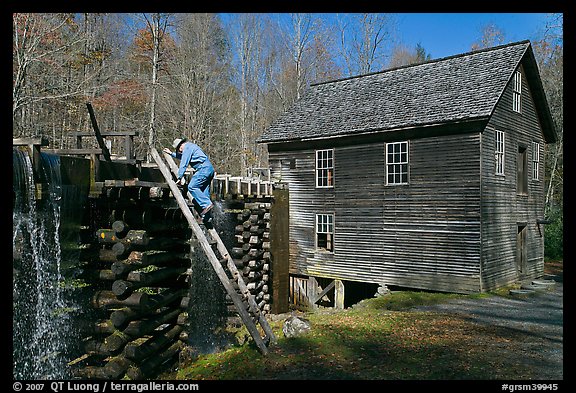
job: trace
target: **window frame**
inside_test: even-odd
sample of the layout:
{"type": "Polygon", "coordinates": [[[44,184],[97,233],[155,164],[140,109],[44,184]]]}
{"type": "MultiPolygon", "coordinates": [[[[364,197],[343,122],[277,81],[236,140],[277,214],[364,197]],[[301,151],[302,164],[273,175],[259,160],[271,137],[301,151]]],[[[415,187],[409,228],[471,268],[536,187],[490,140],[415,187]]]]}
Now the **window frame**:
{"type": "Polygon", "coordinates": [[[315,188],[334,188],[335,180],[335,171],[334,158],[335,152],[333,147],[329,149],[323,149],[315,150],[315,188]],[[329,153],[330,157],[320,157],[319,159],[319,155],[324,153],[329,153]],[[326,162],[326,166],[319,167],[319,162],[322,163],[326,162]],[[320,174],[326,171],[326,176],[321,178],[320,174]],[[320,179],[325,180],[325,184],[320,184],[320,179]],[[332,165],[327,165],[331,162],[332,165]]]}
{"type": "Polygon", "coordinates": [[[516,163],[517,167],[516,186],[516,191],[517,195],[524,196],[528,195],[528,150],[527,146],[523,144],[518,144],[516,163]]]}
{"type": "Polygon", "coordinates": [[[495,130],[495,139],[494,137],[495,143],[494,147],[495,167],[495,175],[500,176],[505,176],[506,140],[506,135],[504,131],[500,130],[495,130]]]}
{"type": "Polygon", "coordinates": [[[386,185],[389,186],[405,185],[409,184],[409,161],[410,163],[409,154],[410,148],[409,141],[399,141],[397,142],[389,142],[385,143],[385,173],[386,185]],[[400,146],[400,151],[398,152],[395,151],[389,152],[389,146],[400,146]],[[396,155],[400,155],[400,161],[396,162],[397,161],[390,162],[390,154],[393,159],[396,155]],[[390,174],[391,176],[390,167],[394,168],[392,175],[394,177],[393,182],[390,182],[390,174]],[[406,161],[401,161],[402,154],[406,154],[406,161]],[[400,176],[400,182],[395,182],[396,176],[400,176]],[[402,146],[406,146],[406,150],[404,153],[402,150],[402,146]],[[402,167],[404,164],[406,168],[405,171],[402,171],[402,167]],[[401,171],[395,171],[399,166],[401,171]],[[405,181],[403,181],[405,175],[405,181]]]}
{"type": "Polygon", "coordinates": [[[521,97],[522,95],[522,74],[520,70],[516,70],[514,75],[513,84],[513,98],[512,107],[513,111],[518,113],[522,113],[521,97]]]}
{"type": "Polygon", "coordinates": [[[536,181],[540,180],[539,176],[540,162],[540,143],[533,140],[532,145],[532,180],[536,181]]]}
{"type": "Polygon", "coordinates": [[[334,253],[335,224],[335,213],[315,213],[315,226],[314,230],[315,234],[315,250],[325,252],[334,253]],[[323,247],[319,246],[319,235],[323,234],[327,234],[326,243],[327,247],[323,247]],[[319,217],[326,219],[320,222],[319,217]],[[328,248],[329,243],[331,245],[331,249],[328,248]]]}

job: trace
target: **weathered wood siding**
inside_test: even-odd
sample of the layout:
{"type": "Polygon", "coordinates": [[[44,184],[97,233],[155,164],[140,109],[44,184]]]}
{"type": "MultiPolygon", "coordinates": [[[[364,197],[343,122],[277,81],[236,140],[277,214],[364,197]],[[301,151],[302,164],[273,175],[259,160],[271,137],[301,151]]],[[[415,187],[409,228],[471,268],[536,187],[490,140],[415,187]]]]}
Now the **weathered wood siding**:
{"type": "Polygon", "coordinates": [[[544,144],[543,135],[525,74],[521,68],[523,78],[522,82],[521,113],[512,111],[513,80],[505,90],[482,136],[482,263],[483,290],[488,290],[521,279],[538,277],[544,273],[544,249],[543,226],[538,227],[537,219],[544,219],[544,144]],[[527,147],[528,191],[527,195],[517,195],[517,155],[519,144],[527,147]],[[516,241],[519,223],[525,223],[527,232],[526,273],[520,276],[516,266],[517,249],[516,241]],[[505,176],[495,176],[494,142],[495,130],[505,131],[505,176]],[[540,158],[539,181],[532,178],[532,141],[540,143],[540,158]]]}
{"type": "Polygon", "coordinates": [[[327,278],[459,292],[476,292],[480,289],[480,132],[409,140],[409,185],[386,186],[385,175],[385,142],[378,142],[334,148],[335,187],[331,189],[315,189],[315,149],[286,152],[270,152],[272,176],[289,184],[290,200],[290,272],[327,278]],[[334,252],[317,251],[315,244],[315,213],[335,213],[334,252]]]}

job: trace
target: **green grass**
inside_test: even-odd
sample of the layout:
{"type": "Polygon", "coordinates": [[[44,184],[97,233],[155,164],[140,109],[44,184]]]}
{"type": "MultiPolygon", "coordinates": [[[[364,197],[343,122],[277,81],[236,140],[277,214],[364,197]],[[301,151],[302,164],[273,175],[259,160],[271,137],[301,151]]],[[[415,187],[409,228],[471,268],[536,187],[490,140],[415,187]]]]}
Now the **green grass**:
{"type": "MultiPolygon", "coordinates": [[[[383,297],[368,299],[346,310],[321,309],[303,314],[311,322],[312,328],[306,335],[295,338],[284,338],[282,331],[283,320],[269,322],[277,338],[277,342],[269,347],[270,352],[265,356],[261,355],[251,339],[218,353],[196,356],[186,361],[181,361],[177,368],[161,376],[161,379],[215,380],[293,380],[297,379],[334,380],[449,380],[476,379],[529,379],[533,370],[515,360],[519,356],[508,356],[502,351],[503,347],[513,352],[522,346],[525,336],[500,328],[480,326],[452,315],[411,310],[415,306],[432,304],[458,298],[495,296],[499,294],[463,295],[413,291],[399,291],[383,297]]],[[[246,332],[240,331],[236,336],[242,336],[246,332]]]]}
{"type": "Polygon", "coordinates": [[[383,296],[376,298],[370,299],[360,302],[358,306],[363,306],[377,309],[394,310],[403,310],[418,306],[430,305],[454,299],[463,298],[476,298],[490,296],[487,294],[479,294],[467,295],[422,291],[399,291],[391,293],[387,296],[383,296]]]}

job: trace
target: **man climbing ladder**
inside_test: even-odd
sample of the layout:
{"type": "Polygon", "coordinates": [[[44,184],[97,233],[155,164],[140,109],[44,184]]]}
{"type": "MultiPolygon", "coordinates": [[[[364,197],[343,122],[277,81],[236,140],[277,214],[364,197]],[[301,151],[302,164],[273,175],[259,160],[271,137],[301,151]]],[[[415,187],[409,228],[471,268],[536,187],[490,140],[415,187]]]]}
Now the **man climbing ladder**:
{"type": "Polygon", "coordinates": [[[188,189],[194,198],[194,206],[208,229],[212,228],[212,213],[213,205],[210,198],[210,185],[214,176],[214,168],[208,157],[198,145],[189,141],[185,138],[176,138],[173,142],[173,147],[176,151],[172,152],[166,147],[162,151],[181,161],[176,176],[176,183],[183,187],[185,183],[185,172],[189,165],[194,169],[194,173],[188,185],[188,189]]]}
{"type": "MultiPolygon", "coordinates": [[[[235,306],[237,311],[248,331],[251,335],[259,350],[264,354],[268,353],[267,345],[276,341],[275,336],[264,315],[259,308],[243,279],[241,273],[237,269],[233,260],[215,229],[206,227],[208,234],[216,246],[216,250],[213,249],[208,240],[205,233],[200,227],[181,192],[180,193],[174,179],[180,171],[172,159],[173,156],[163,149],[165,155],[162,159],[154,147],[150,147],[151,155],[157,164],[171,190],[174,197],[187,220],[193,233],[235,306]],[[263,336],[258,328],[257,324],[261,328],[263,336]],[[215,255],[217,250],[219,256],[215,255]]],[[[189,200],[193,198],[190,191],[187,196],[189,200]]]]}

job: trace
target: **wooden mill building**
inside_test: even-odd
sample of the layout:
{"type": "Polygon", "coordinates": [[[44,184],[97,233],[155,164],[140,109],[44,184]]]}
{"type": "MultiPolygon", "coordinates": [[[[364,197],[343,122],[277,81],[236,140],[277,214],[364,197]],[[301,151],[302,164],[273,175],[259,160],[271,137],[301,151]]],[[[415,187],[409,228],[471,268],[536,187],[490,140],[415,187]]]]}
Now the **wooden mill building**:
{"type": "Polygon", "coordinates": [[[360,282],[463,293],[484,292],[510,283],[544,275],[544,145],[556,142],[556,135],[532,47],[528,40],[408,66],[312,85],[307,93],[269,127],[257,142],[267,144],[273,180],[286,185],[289,191],[289,271],[291,276],[309,282],[334,282],[341,287],[343,282],[360,282]]]}

